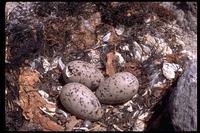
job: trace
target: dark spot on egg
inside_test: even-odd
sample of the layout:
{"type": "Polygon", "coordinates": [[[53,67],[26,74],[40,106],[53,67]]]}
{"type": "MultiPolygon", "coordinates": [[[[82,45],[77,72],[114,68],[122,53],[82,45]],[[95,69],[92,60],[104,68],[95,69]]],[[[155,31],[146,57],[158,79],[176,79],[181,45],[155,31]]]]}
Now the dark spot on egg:
{"type": "Polygon", "coordinates": [[[61,99],[64,101],[66,101],[66,98],[61,99]]]}
{"type": "Polygon", "coordinates": [[[85,96],[85,94],[83,90],[81,94],[84,96],[85,96]]]}
{"type": "Polygon", "coordinates": [[[80,103],[82,107],[84,103],[84,100],[81,96],[80,99],[80,103]]]}
{"type": "Polygon", "coordinates": [[[90,99],[91,104],[95,107],[97,107],[95,103],[96,102],[90,99]]]}
{"type": "Polygon", "coordinates": [[[101,97],[105,96],[103,95],[105,94],[101,92],[100,95],[101,93],[101,97]]]}
{"type": "Polygon", "coordinates": [[[98,83],[102,82],[101,81],[101,80],[102,79],[98,80],[98,83]]]}
{"type": "Polygon", "coordinates": [[[78,72],[77,75],[80,76],[81,76],[81,72],[78,72]]]}
{"type": "MultiPolygon", "coordinates": [[[[74,89],[74,92],[77,93],[78,91],[78,89],[74,89]]],[[[73,92],[70,93],[73,94],[73,92]]]]}
{"type": "Polygon", "coordinates": [[[91,112],[88,114],[92,114],[92,110],[91,112]]]}
{"type": "Polygon", "coordinates": [[[68,100],[71,104],[71,99],[68,98],[68,100]]]}
{"type": "Polygon", "coordinates": [[[126,80],[126,78],[122,76],[123,80],[126,80]]]}
{"type": "Polygon", "coordinates": [[[98,110],[94,112],[96,113],[94,114],[98,114],[98,110]]]}
{"type": "Polygon", "coordinates": [[[83,64],[82,66],[85,68],[87,68],[87,65],[83,64]]]}

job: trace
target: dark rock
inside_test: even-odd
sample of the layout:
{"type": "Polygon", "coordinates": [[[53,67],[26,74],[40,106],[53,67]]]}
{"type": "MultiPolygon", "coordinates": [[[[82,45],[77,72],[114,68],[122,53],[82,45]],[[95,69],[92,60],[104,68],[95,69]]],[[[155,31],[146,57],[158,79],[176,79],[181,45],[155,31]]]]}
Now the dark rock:
{"type": "Polygon", "coordinates": [[[187,30],[190,31],[190,30],[195,32],[196,34],[197,32],[197,2],[179,2],[178,4],[178,2],[175,4],[177,8],[176,9],[174,12],[174,14],[175,14],[177,18],[177,22],[182,28],[187,30]]]}
{"type": "Polygon", "coordinates": [[[174,127],[176,131],[196,131],[197,129],[197,61],[191,61],[190,64],[185,70],[183,74],[179,79],[175,88],[174,87],[170,96],[169,105],[168,103],[169,110],[171,117],[172,122],[174,127]]]}

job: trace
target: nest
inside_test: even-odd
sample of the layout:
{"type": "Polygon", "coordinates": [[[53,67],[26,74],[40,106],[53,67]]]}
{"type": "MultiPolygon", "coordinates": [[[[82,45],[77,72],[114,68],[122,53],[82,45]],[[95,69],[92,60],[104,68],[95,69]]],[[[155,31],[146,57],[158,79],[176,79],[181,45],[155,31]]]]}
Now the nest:
{"type": "MultiPolygon", "coordinates": [[[[140,88],[137,97],[133,98],[131,103],[124,106],[118,105],[114,106],[106,105],[102,105],[106,112],[102,119],[98,122],[93,123],[88,129],[91,131],[97,131],[101,130],[110,131],[135,131],[141,129],[136,128],[138,121],[138,117],[148,112],[148,114],[142,122],[146,125],[140,130],[147,130],[148,125],[153,121],[151,117],[156,110],[163,112],[164,108],[162,105],[166,103],[163,100],[168,93],[169,89],[176,81],[181,74],[177,73],[175,80],[168,80],[160,87],[155,87],[149,86],[152,80],[151,75],[157,72],[162,67],[161,63],[156,64],[155,61],[163,62],[159,59],[163,58],[160,54],[156,52],[157,47],[151,47],[152,55],[145,61],[139,61],[129,52],[120,49],[128,43],[131,51],[135,48],[134,41],[139,44],[143,43],[142,36],[149,34],[152,36],[163,38],[173,51],[173,56],[167,58],[177,63],[177,57],[180,57],[181,46],[175,47],[174,45],[177,32],[173,31],[169,28],[163,31],[162,29],[164,24],[169,23],[175,19],[173,13],[161,6],[159,2],[152,3],[144,2],[55,2],[37,2],[31,3],[29,8],[23,9],[25,3],[20,3],[13,11],[6,15],[5,24],[6,46],[5,88],[6,88],[5,110],[6,114],[6,129],[10,131],[15,130],[45,130],[44,127],[34,125],[29,123],[31,129],[25,129],[27,122],[22,116],[23,109],[18,105],[20,85],[18,80],[21,68],[31,67],[31,63],[37,60],[39,64],[36,70],[44,77],[40,81],[36,86],[49,94],[49,100],[58,104],[58,108],[62,108],[58,99],[59,92],[54,88],[65,84],[61,76],[60,70],[56,68],[45,73],[42,67],[42,58],[47,59],[52,61],[57,56],[62,57],[64,63],[77,59],[91,62],[91,57],[88,56],[88,50],[95,48],[100,57],[99,61],[102,71],[106,71],[107,54],[110,52],[118,52],[123,56],[126,63],[123,67],[113,61],[115,72],[126,71],[133,73],[138,79],[140,83],[140,88]],[[103,45],[102,37],[107,33],[106,31],[121,25],[125,26],[126,35],[122,37],[117,36],[113,36],[115,41],[108,42],[108,47],[95,47],[100,44],[103,45]],[[151,17],[151,24],[147,26],[146,20],[151,17]],[[90,23],[90,28],[87,27],[87,23],[90,23]],[[112,48],[115,44],[115,49],[112,48]],[[132,109],[127,109],[131,106],[132,109]]],[[[66,123],[73,125],[71,130],[85,130],[84,125],[84,121],[79,121],[72,116],[65,120],[63,116],[56,116],[55,119],[51,118],[50,119],[65,129],[70,129],[66,123]],[[75,125],[71,124],[73,120],[77,123],[75,125]]],[[[179,63],[184,69],[183,62],[179,63]]],[[[164,78],[161,74],[160,79],[164,78]]],[[[188,60],[185,56],[184,60],[188,60]]]]}

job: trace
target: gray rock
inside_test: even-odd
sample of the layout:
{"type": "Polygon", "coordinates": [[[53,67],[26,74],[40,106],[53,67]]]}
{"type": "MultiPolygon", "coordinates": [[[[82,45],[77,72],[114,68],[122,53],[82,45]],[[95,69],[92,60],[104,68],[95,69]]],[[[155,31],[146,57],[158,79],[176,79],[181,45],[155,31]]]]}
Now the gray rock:
{"type": "Polygon", "coordinates": [[[197,32],[197,2],[179,2],[175,3],[176,6],[177,7],[175,11],[174,10],[174,14],[177,18],[177,22],[182,28],[188,30],[186,31],[190,31],[190,30],[195,32],[196,34],[197,32]]]}
{"type": "Polygon", "coordinates": [[[197,61],[191,61],[189,66],[187,67],[182,75],[179,79],[175,88],[174,87],[170,96],[169,103],[168,108],[169,106],[169,110],[171,117],[172,123],[176,131],[197,131],[197,61]]]}
{"type": "Polygon", "coordinates": [[[183,22],[185,13],[181,10],[179,9],[180,10],[176,10],[175,9],[174,14],[177,18],[176,18],[178,22],[178,23],[182,23],[183,22]]]}
{"type": "Polygon", "coordinates": [[[169,10],[171,10],[176,17],[177,23],[180,27],[187,31],[187,32],[192,31],[196,33],[197,33],[197,2],[162,2],[160,5],[164,7],[169,10]]]}

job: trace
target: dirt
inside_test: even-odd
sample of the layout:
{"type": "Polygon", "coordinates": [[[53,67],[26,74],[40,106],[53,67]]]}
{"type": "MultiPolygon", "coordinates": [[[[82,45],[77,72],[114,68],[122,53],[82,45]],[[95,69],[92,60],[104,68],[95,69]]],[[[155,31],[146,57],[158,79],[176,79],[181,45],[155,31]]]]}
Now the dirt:
{"type": "MultiPolygon", "coordinates": [[[[167,113],[164,105],[169,94],[170,87],[176,84],[177,80],[182,72],[176,72],[176,78],[172,80],[168,80],[160,86],[150,88],[151,76],[154,72],[161,68],[161,58],[164,58],[160,54],[155,52],[145,61],[139,61],[133,58],[130,53],[121,49],[121,47],[130,44],[134,41],[142,43],[140,38],[147,34],[156,36],[163,25],[176,19],[171,11],[162,7],[159,2],[150,3],[146,2],[53,2],[27,2],[9,2],[7,5],[5,24],[6,45],[5,52],[5,130],[10,131],[105,131],[138,131],[153,130],[163,125],[162,119],[168,119],[167,113]],[[106,113],[100,121],[90,123],[88,127],[86,121],[75,117],[64,109],[59,100],[59,87],[66,84],[62,78],[62,74],[59,67],[53,67],[53,62],[56,57],[61,57],[64,63],[77,59],[86,61],[94,64],[101,70],[105,77],[109,77],[115,73],[123,71],[127,71],[133,74],[138,78],[140,85],[137,97],[130,99],[131,103],[126,105],[101,105],[106,113]],[[116,52],[121,53],[126,64],[122,65],[118,62],[117,57],[109,56],[116,52]],[[126,28],[123,36],[115,34],[115,28],[123,24],[126,28]],[[160,18],[152,22],[148,27],[144,20],[155,15],[160,18]],[[50,96],[46,99],[51,102],[45,101],[43,96],[38,93],[38,90],[42,90],[50,96]],[[41,106],[53,110],[51,115],[41,110],[41,106]],[[107,31],[112,32],[109,41],[104,41],[107,31]],[[67,112],[67,118],[63,115],[57,112],[55,112],[61,109],[67,112]],[[149,114],[142,119],[141,125],[138,118],[145,114],[149,114]],[[44,67],[45,59],[47,65],[44,67]],[[105,47],[102,45],[106,43],[105,47]]],[[[187,61],[187,57],[181,56],[180,51],[184,48],[180,47],[174,50],[173,56],[168,56],[167,60],[173,62],[179,63],[184,67],[183,63],[178,60],[187,61]]],[[[167,42],[171,44],[169,39],[174,37],[176,33],[171,31],[167,31],[159,36],[167,42]]],[[[172,127],[168,122],[170,131],[174,131],[172,127]]],[[[160,79],[165,79],[162,75],[160,79]]],[[[156,51],[153,47],[151,50],[156,51]]],[[[134,49],[134,46],[129,47],[134,49]]]]}

